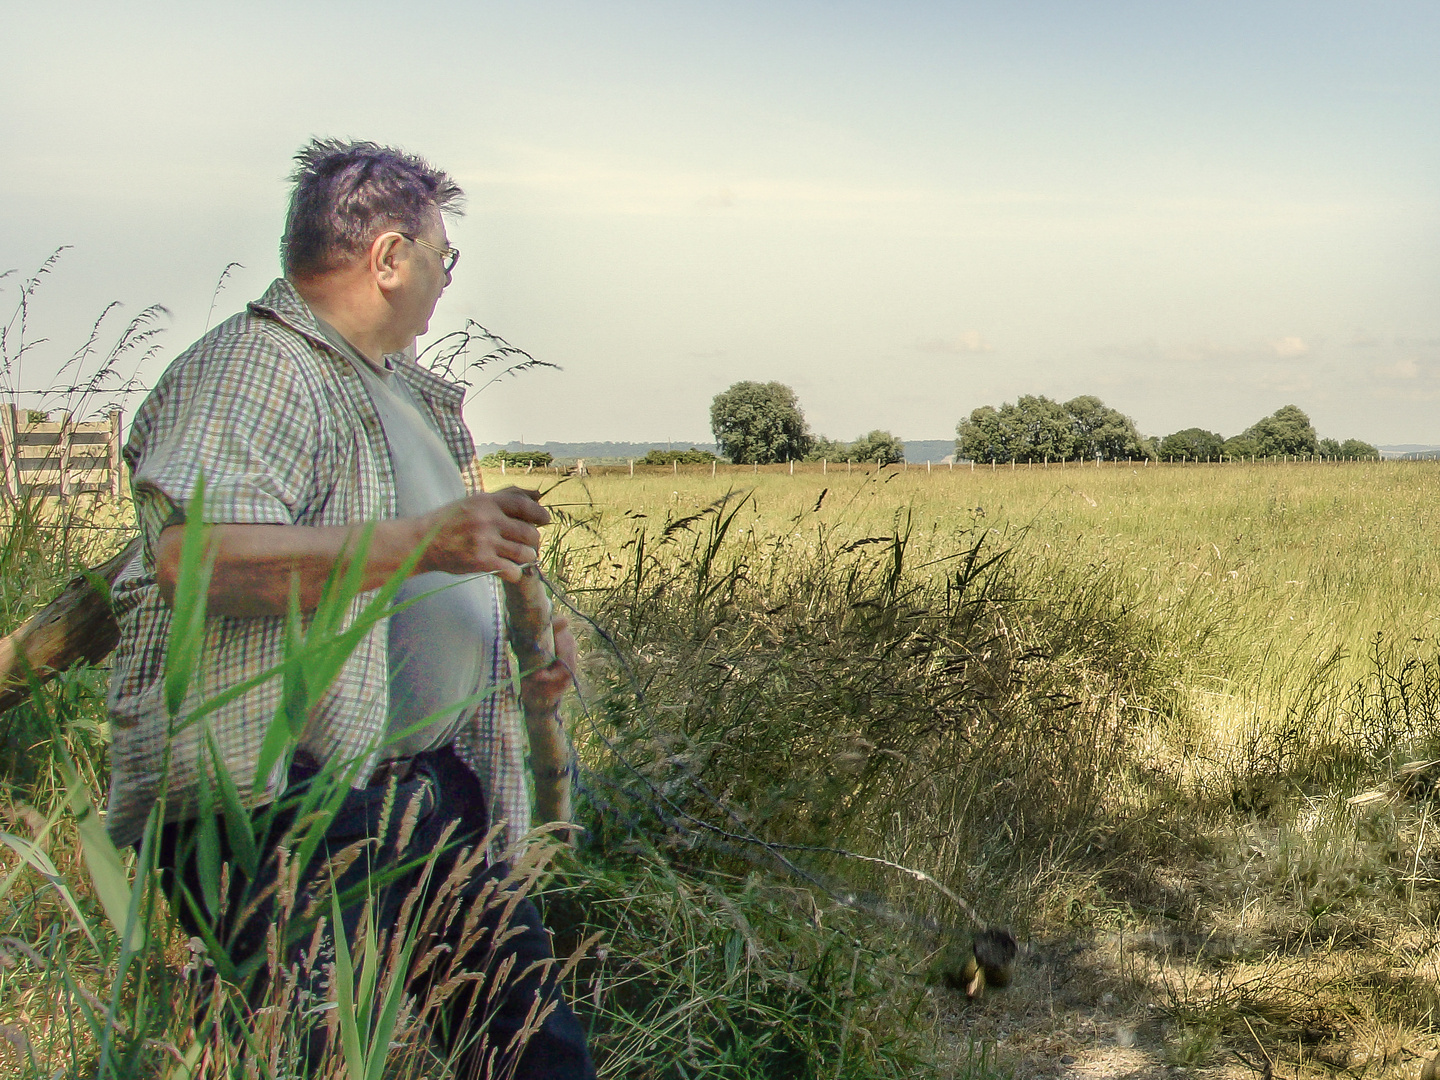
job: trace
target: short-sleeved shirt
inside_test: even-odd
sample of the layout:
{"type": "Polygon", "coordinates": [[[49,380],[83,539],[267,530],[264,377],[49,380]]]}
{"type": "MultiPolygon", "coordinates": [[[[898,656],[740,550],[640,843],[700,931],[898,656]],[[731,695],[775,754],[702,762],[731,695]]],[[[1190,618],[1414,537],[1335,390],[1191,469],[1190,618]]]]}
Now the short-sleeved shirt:
{"type": "MultiPolygon", "coordinates": [[[[256,806],[276,797],[284,777],[268,777],[259,796],[250,795],[263,738],[281,702],[282,681],[272,677],[231,700],[199,723],[173,729],[164,701],[165,650],[172,616],[155,583],[155,550],[161,530],[185,516],[199,479],[205,477],[204,518],[209,523],[324,526],[361,524],[400,516],[397,484],[381,421],[360,377],[322,333],[307,305],[289,282],[279,279],[257,301],[209,333],[174,361],[137,411],[125,449],[142,537],[142,551],[114,583],[113,598],[121,633],[112,666],[109,701],[114,743],[107,829],[118,844],[136,841],[160,792],[168,743],[167,819],[180,820],[196,814],[202,733],[208,732],[243,796],[256,806]]],[[[494,819],[507,819],[511,838],[529,829],[529,799],[525,781],[523,731],[505,646],[503,605],[495,589],[493,615],[498,630],[482,648],[481,667],[496,691],[466,713],[454,737],[455,750],[482,780],[494,819]]],[[[383,619],[366,633],[307,719],[299,748],[315,760],[363,760],[356,784],[367,782],[389,717],[388,629],[383,619]]],[[[279,665],[284,655],[284,618],[209,616],[199,662],[177,717],[182,721],[203,701],[279,665]]],[[[474,447],[461,415],[464,389],[397,353],[386,358],[451,453],[467,491],[481,490],[474,447]]],[[[366,592],[352,602],[347,618],[353,619],[373,595],[366,592]]]]}

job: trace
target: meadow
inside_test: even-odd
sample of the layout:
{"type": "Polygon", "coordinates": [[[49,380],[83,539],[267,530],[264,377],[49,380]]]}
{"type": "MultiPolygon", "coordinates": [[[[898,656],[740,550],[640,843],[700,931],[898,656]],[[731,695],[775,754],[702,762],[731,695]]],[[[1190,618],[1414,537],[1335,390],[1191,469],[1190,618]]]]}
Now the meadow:
{"type": "MultiPolygon", "coordinates": [[[[587,634],[582,690],[569,719],[583,765],[578,804],[584,839],[543,867],[544,903],[605,1077],[827,1077],[1045,1075],[1411,1075],[1435,1043],[1440,907],[1429,796],[1440,755],[1440,679],[1434,623],[1440,581],[1427,530],[1440,475],[1433,463],[1150,466],[1076,468],[687,470],[531,478],[557,514],[545,571],[587,634]],[[1010,926],[1023,943],[1014,987],[969,1001],[952,984],[976,926],[1010,926]]],[[[283,1023],[264,1046],[235,1047],[198,1020],[193,954],[154,916],[149,951],[133,952],[105,911],[71,814],[78,787],[101,799],[105,776],[103,671],[80,669],[1,721],[0,929],[0,1060],[26,1076],[152,1075],[207,1063],[212,1075],[286,1075],[283,1023]]],[[[12,521],[4,548],[3,618],[13,627],[74,570],[119,545],[113,506],[12,521]]],[[[385,1058],[337,1039],[333,1076],[385,1058]]],[[[391,1064],[429,1076],[412,1051],[391,1064]]]]}

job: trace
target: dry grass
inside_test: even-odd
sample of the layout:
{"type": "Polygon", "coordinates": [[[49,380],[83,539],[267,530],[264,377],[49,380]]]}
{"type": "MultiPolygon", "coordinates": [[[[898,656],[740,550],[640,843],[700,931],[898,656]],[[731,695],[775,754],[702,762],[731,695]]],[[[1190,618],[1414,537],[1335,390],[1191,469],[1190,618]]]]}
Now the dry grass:
{"type": "MultiPolygon", "coordinates": [[[[932,470],[722,477],[612,474],[571,482],[549,496],[576,517],[561,568],[582,596],[616,596],[635,567],[635,538],[646,532],[656,559],[686,561],[688,547],[655,548],[665,528],[741,485],[750,497],[731,527],[735,545],[749,545],[740,605],[781,608],[748,629],[752,649],[767,625],[829,673],[782,606],[798,593],[778,586],[788,569],[861,537],[894,535],[897,509],[909,512],[908,583],[932,602],[951,564],[936,561],[984,536],[1010,550],[1008,626],[1018,663],[1008,669],[1033,689],[1070,694],[1096,736],[1121,734],[1098,799],[1085,799],[1029,759],[1027,778],[1070,806],[1037,825],[912,796],[908,816],[871,792],[855,808],[875,829],[846,832],[853,845],[931,872],[1029,932],[1034,986],[1066,985],[1043,1017],[1026,987],[953,1016],[956,1029],[987,1038],[1005,1032],[1003,1056],[1022,1069],[1057,1066],[1045,1046],[1143,1048],[1154,1067],[1246,1071],[1244,1060],[1302,1074],[1357,1067],[1370,1076],[1404,1075],[1434,1042],[1440,895],[1428,784],[1358,809],[1344,801],[1413,758],[1440,756],[1435,620],[1440,607],[1440,567],[1431,556],[1428,527],[1440,488],[1440,469],[1430,462],[1332,466],[932,470]],[[924,843],[924,823],[971,831],[970,844],[924,843]],[[1079,1014],[1098,1011],[1118,1018],[1073,1037],[1079,1014]]],[[[693,723],[697,658],[644,635],[637,663],[650,688],[693,723]]],[[[856,732],[820,709],[801,672],[789,671],[782,700],[829,724],[831,764],[856,750],[856,732]]],[[[762,822],[791,815],[787,803],[766,804],[753,786],[741,801],[762,822]]],[[[759,714],[780,745],[795,745],[769,708],[759,714]]],[[[963,754],[949,763],[962,772],[985,766],[963,754]]],[[[1026,715],[1013,698],[999,708],[1013,721],[1026,715]]],[[[880,740],[862,730],[862,760],[880,740]]],[[[1096,759],[1081,758],[1074,775],[1084,777],[1096,759]]],[[[700,752],[694,740],[663,751],[700,752]]]]}
{"type": "MultiPolygon", "coordinates": [[[[566,482],[547,497],[564,514],[551,574],[613,636],[619,655],[594,642],[587,711],[573,720],[590,773],[581,806],[592,834],[551,890],[550,913],[571,945],[603,929],[605,949],[576,967],[571,988],[593,1020],[604,1075],[990,1076],[998,1063],[1023,1075],[1244,1075],[1270,1061],[1275,1075],[1408,1076],[1437,1039],[1440,873],[1429,773],[1384,787],[1401,763],[1440,755],[1440,681],[1435,628],[1440,568],[1429,555],[1428,524],[1440,485],[1433,463],[1338,466],[937,470],[604,476],[566,482]],[[923,871],[1027,939],[1016,987],[973,1003],[924,979],[947,938],[924,929],[923,918],[964,925],[942,893],[889,867],[819,853],[792,856],[842,900],[787,871],[743,836],[840,847],[923,871]],[[1345,800],[1372,786],[1388,793],[1357,808],[1345,800]]],[[[23,1038],[49,1070],[93,1053],[70,983],[102,997],[113,974],[114,932],[92,949],[60,894],[26,870],[0,901],[0,1060],[23,1038]]],[[[39,709],[7,716],[3,830],[28,837],[59,801],[49,745],[62,738],[98,793],[105,775],[99,675],[76,673],[39,709]]],[[[12,623],[117,534],[74,529],[67,548],[14,533],[2,600],[12,623]]],[[[104,927],[64,819],[46,847],[92,927],[104,927]]],[[[160,963],[178,973],[188,952],[171,940],[160,963]]]]}

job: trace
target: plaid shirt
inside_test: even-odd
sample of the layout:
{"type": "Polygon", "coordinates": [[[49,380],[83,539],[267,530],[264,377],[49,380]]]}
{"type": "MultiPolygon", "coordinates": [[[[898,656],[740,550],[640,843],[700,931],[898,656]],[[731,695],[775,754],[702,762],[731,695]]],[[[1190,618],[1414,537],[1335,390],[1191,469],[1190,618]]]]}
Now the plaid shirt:
{"type": "MultiPolygon", "coordinates": [[[[363,523],[397,516],[395,479],[379,417],[360,377],[326,340],[309,308],[290,283],[280,278],[256,302],[209,333],[173,362],[137,412],[125,450],[143,542],[141,553],[117,579],[112,596],[122,632],[112,666],[109,700],[114,740],[107,828],[118,845],[136,842],[160,789],[167,743],[171,753],[166,791],[168,820],[182,820],[197,813],[201,723],[172,733],[164,701],[165,650],[172,616],[155,583],[155,548],[162,528],[182,518],[199,476],[205,479],[204,520],[213,523],[319,526],[363,523]]],[[[505,642],[503,601],[497,588],[494,643],[487,664],[496,692],[464,716],[453,746],[484,785],[493,820],[508,820],[508,839],[524,835],[530,820],[522,728],[505,642]]],[[[383,619],[365,635],[307,721],[299,748],[317,760],[363,760],[360,783],[372,773],[388,716],[387,624],[383,619]]],[[[219,692],[276,666],[284,656],[283,618],[210,616],[200,663],[179,717],[219,692]]],[[[205,721],[243,797],[248,797],[265,733],[281,702],[282,682],[272,677],[209,715],[205,721]]],[[[473,444],[462,418],[463,390],[400,355],[388,358],[442,435],[472,493],[482,489],[473,444]]],[[[257,806],[278,796],[284,777],[270,777],[257,806]]],[[[353,620],[373,593],[353,600],[348,617],[353,620]]]]}

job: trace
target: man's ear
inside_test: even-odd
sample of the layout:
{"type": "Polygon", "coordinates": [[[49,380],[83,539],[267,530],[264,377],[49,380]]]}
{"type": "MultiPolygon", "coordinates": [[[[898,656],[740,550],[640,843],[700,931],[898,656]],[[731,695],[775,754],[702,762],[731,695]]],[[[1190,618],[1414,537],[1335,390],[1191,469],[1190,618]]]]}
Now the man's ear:
{"type": "Polygon", "coordinates": [[[404,254],[400,246],[404,239],[398,232],[388,231],[377,237],[372,243],[370,251],[370,268],[372,276],[382,291],[388,291],[399,286],[403,272],[404,254]]]}

